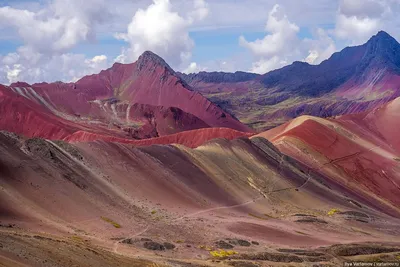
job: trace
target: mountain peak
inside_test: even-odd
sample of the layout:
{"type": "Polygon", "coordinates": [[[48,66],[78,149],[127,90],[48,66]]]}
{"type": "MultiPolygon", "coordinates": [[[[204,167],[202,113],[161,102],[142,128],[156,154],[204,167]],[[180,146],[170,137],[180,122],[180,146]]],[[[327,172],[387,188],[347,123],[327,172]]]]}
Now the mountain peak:
{"type": "Polygon", "coordinates": [[[374,36],[382,38],[393,37],[390,35],[386,32],[382,30],[380,31],[374,36]]]}
{"type": "Polygon", "coordinates": [[[389,44],[398,43],[395,38],[394,39],[391,35],[384,31],[379,31],[376,35],[372,36],[367,43],[385,43],[389,44]]]}
{"type": "Polygon", "coordinates": [[[396,72],[396,73],[400,73],[400,45],[397,40],[387,33],[383,31],[380,31],[369,40],[366,44],[366,49],[365,54],[359,67],[359,70],[365,70],[368,66],[372,66],[376,69],[389,69],[396,72]]]}
{"type": "Polygon", "coordinates": [[[153,66],[151,67],[158,66],[164,67],[166,68],[173,73],[175,73],[174,72],[171,67],[167,64],[165,60],[156,54],[150,51],[145,51],[138,59],[137,61],[138,69],[141,70],[145,67],[148,66],[146,67],[153,66]]]}

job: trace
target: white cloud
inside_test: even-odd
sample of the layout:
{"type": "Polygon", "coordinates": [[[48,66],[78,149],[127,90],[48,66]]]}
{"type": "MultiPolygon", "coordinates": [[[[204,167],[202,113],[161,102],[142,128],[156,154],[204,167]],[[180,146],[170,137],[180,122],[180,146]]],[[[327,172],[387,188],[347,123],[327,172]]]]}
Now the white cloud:
{"type": "Polygon", "coordinates": [[[262,59],[253,63],[250,71],[254,73],[263,74],[271,70],[273,70],[281,66],[283,66],[287,63],[285,61],[281,61],[278,56],[274,56],[268,59],[262,59]]]}
{"type": "Polygon", "coordinates": [[[15,30],[24,44],[14,52],[1,57],[0,78],[2,83],[11,83],[17,81],[35,82],[60,80],[70,81],[84,75],[93,73],[108,66],[107,56],[102,55],[89,59],[81,54],[72,54],[67,52],[81,42],[88,41],[94,41],[96,36],[95,31],[97,26],[110,17],[105,5],[105,0],[88,0],[84,1],[76,0],[54,0],[47,5],[34,11],[9,7],[0,7],[0,27],[4,29],[10,28],[15,30]]]}
{"type": "Polygon", "coordinates": [[[362,18],[358,18],[355,16],[348,17],[342,14],[339,14],[337,19],[336,28],[336,34],[338,38],[344,39],[348,39],[353,40],[353,44],[359,44],[365,42],[369,38],[381,28],[381,24],[379,19],[372,18],[366,17],[362,18]]]}
{"type": "Polygon", "coordinates": [[[209,14],[209,8],[208,3],[205,2],[205,0],[194,0],[194,10],[189,13],[189,20],[190,18],[192,22],[199,21],[200,21],[206,18],[209,14]]]}
{"type": "Polygon", "coordinates": [[[70,1],[56,0],[44,9],[34,12],[22,9],[16,9],[8,6],[0,8],[0,25],[3,27],[10,27],[15,29],[18,33],[19,37],[23,40],[26,47],[33,51],[45,54],[59,53],[66,52],[80,42],[94,40],[96,26],[104,21],[108,14],[105,10],[105,0],[92,0],[80,1],[76,0],[70,1]]]}
{"type": "Polygon", "coordinates": [[[15,64],[11,67],[9,66],[5,66],[6,70],[6,76],[8,80],[10,83],[17,82],[20,74],[22,70],[21,67],[23,67],[19,64],[15,64]]]}
{"type": "Polygon", "coordinates": [[[54,55],[50,57],[42,55],[39,58],[35,63],[29,59],[19,54],[15,53],[13,54],[9,54],[3,57],[0,57],[0,82],[3,83],[8,84],[19,81],[24,81],[30,83],[45,81],[55,81],[59,80],[69,82],[74,81],[86,75],[96,73],[108,67],[110,63],[105,55],[96,56],[92,58],[88,58],[82,54],[73,54],[69,53],[58,55],[54,55]]]}
{"type": "Polygon", "coordinates": [[[203,68],[200,66],[195,62],[191,62],[187,68],[182,71],[184,73],[188,74],[193,73],[197,73],[201,71],[205,71],[206,69],[207,68],[203,68]]]}
{"type": "Polygon", "coordinates": [[[275,5],[269,13],[265,30],[267,33],[263,39],[258,39],[254,41],[247,41],[242,35],[239,39],[239,44],[249,50],[255,59],[250,70],[252,72],[263,74],[269,71],[288,65],[297,60],[301,60],[313,64],[318,64],[327,59],[336,51],[336,47],[334,39],[322,28],[317,28],[312,32],[314,37],[301,39],[298,35],[300,30],[299,26],[290,20],[280,5],[275,5]]]}
{"type": "Polygon", "coordinates": [[[379,18],[381,15],[385,10],[384,1],[378,0],[341,0],[339,3],[339,9],[340,13],[348,17],[350,17],[354,16],[358,18],[368,17],[375,18],[379,18]]]}
{"type": "Polygon", "coordinates": [[[208,14],[207,4],[202,0],[195,0],[193,9],[186,18],[174,10],[170,0],[153,0],[153,3],[145,9],[139,9],[134,15],[126,33],[117,33],[116,37],[129,43],[129,47],[122,50],[122,54],[117,59],[117,61],[124,62],[131,62],[137,59],[144,51],[149,50],[161,56],[174,67],[178,67],[186,64],[191,57],[191,52],[194,46],[194,42],[189,36],[189,27],[194,21],[202,19],[208,14]]]}
{"type": "Polygon", "coordinates": [[[354,45],[366,42],[369,38],[380,30],[393,30],[396,26],[396,20],[398,24],[398,17],[397,13],[400,3],[398,0],[354,0],[350,1],[346,0],[341,0],[339,3],[339,8],[337,12],[335,31],[335,34],[338,38],[348,40],[354,45]]]}
{"type": "Polygon", "coordinates": [[[297,34],[300,28],[295,24],[290,22],[287,17],[283,12],[281,7],[279,5],[275,5],[269,14],[265,30],[270,33],[262,39],[258,39],[253,42],[248,42],[242,35],[240,38],[240,44],[245,47],[249,48],[254,55],[258,56],[268,58],[272,57],[278,54],[281,54],[287,50],[288,50],[287,42],[292,42],[297,40],[297,34]]]}
{"type": "Polygon", "coordinates": [[[308,54],[304,61],[310,64],[318,64],[327,59],[336,51],[336,47],[335,42],[327,33],[324,29],[318,28],[314,34],[314,39],[307,39],[307,38],[302,41],[302,45],[306,51],[308,49],[308,54]]]}
{"type": "Polygon", "coordinates": [[[264,73],[282,66],[288,61],[285,59],[295,51],[299,41],[297,34],[299,31],[299,27],[295,24],[291,22],[283,11],[281,6],[275,5],[269,13],[267,23],[265,29],[268,33],[263,39],[258,39],[252,42],[248,41],[242,36],[238,39],[241,46],[248,48],[257,59],[257,62],[254,63],[251,72],[264,73]]]}

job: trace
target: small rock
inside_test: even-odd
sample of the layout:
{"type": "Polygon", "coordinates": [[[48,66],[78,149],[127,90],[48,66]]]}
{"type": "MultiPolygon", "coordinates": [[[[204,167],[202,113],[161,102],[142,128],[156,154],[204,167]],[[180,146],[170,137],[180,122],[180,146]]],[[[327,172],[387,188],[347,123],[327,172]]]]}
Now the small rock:
{"type": "Polygon", "coordinates": [[[251,243],[245,240],[238,240],[238,244],[241,246],[246,246],[247,247],[251,246],[251,243]]]}
{"type": "Polygon", "coordinates": [[[215,243],[218,248],[223,249],[230,249],[234,248],[234,246],[222,240],[221,240],[219,241],[218,241],[215,243]]]}
{"type": "Polygon", "coordinates": [[[318,223],[327,224],[329,223],[321,219],[315,218],[307,218],[305,219],[300,219],[295,221],[295,222],[304,223],[318,223]]]}
{"type": "Polygon", "coordinates": [[[250,242],[254,245],[259,245],[259,242],[254,241],[250,242]]]}
{"type": "Polygon", "coordinates": [[[168,250],[171,250],[175,248],[176,246],[174,244],[166,242],[163,243],[164,247],[168,250]]]}
{"type": "Polygon", "coordinates": [[[130,237],[129,239],[125,239],[121,241],[121,243],[128,244],[133,244],[134,242],[130,237]]]}
{"type": "Polygon", "coordinates": [[[150,242],[145,242],[143,245],[143,247],[149,250],[152,250],[161,251],[165,250],[165,248],[162,244],[156,243],[158,242],[148,241],[150,242]]]}

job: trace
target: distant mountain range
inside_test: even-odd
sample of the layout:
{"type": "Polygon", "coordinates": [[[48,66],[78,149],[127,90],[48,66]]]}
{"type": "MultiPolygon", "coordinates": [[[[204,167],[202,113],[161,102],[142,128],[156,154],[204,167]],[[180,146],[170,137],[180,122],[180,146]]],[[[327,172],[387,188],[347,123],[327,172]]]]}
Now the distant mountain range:
{"type": "Polygon", "coordinates": [[[304,114],[326,117],[364,111],[376,107],[393,99],[400,95],[400,45],[395,39],[385,32],[381,31],[362,46],[348,47],[339,52],[335,53],[328,59],[317,65],[313,65],[303,62],[297,62],[277,70],[261,75],[246,73],[204,73],[185,75],[180,76],[197,90],[247,124],[261,130],[270,128],[288,120],[304,114]]]}

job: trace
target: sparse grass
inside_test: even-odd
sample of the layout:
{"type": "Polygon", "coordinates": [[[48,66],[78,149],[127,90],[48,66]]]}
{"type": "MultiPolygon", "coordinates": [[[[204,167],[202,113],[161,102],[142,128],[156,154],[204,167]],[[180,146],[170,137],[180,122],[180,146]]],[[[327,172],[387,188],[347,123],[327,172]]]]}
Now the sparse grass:
{"type": "Polygon", "coordinates": [[[151,213],[152,215],[153,213],[153,215],[157,213],[157,211],[156,210],[152,210],[151,213]]]}
{"type": "Polygon", "coordinates": [[[266,213],[262,214],[267,217],[272,219],[276,219],[277,218],[273,216],[266,213]]]}
{"type": "Polygon", "coordinates": [[[309,235],[305,233],[300,231],[295,230],[296,233],[303,235],[309,235]]]}
{"type": "Polygon", "coordinates": [[[76,242],[80,242],[83,243],[84,241],[84,239],[82,237],[74,235],[75,236],[71,236],[71,239],[76,242]]]}
{"type": "Polygon", "coordinates": [[[336,208],[332,209],[327,213],[329,216],[332,216],[337,213],[341,211],[338,209],[334,209],[336,208]]]}
{"type": "Polygon", "coordinates": [[[161,221],[163,217],[161,216],[156,216],[158,217],[154,217],[153,220],[156,221],[161,221]]]}
{"type": "Polygon", "coordinates": [[[371,236],[371,234],[363,231],[356,228],[353,228],[352,226],[351,230],[355,232],[361,233],[366,235],[371,236]]]}
{"type": "Polygon", "coordinates": [[[267,220],[268,219],[261,216],[255,214],[249,213],[248,214],[249,216],[259,219],[263,220],[267,220]]]}
{"type": "Polygon", "coordinates": [[[109,218],[105,217],[101,217],[102,220],[109,223],[115,227],[116,228],[121,228],[121,225],[109,218]]]}
{"type": "Polygon", "coordinates": [[[174,242],[180,244],[183,243],[185,242],[182,240],[177,240],[174,242]]]}
{"type": "Polygon", "coordinates": [[[205,245],[201,245],[197,248],[209,251],[212,251],[213,249],[214,248],[205,245]]]}
{"type": "Polygon", "coordinates": [[[231,250],[225,250],[222,249],[218,250],[210,251],[210,254],[214,257],[220,258],[224,258],[232,255],[238,254],[238,252],[231,250]]]}

